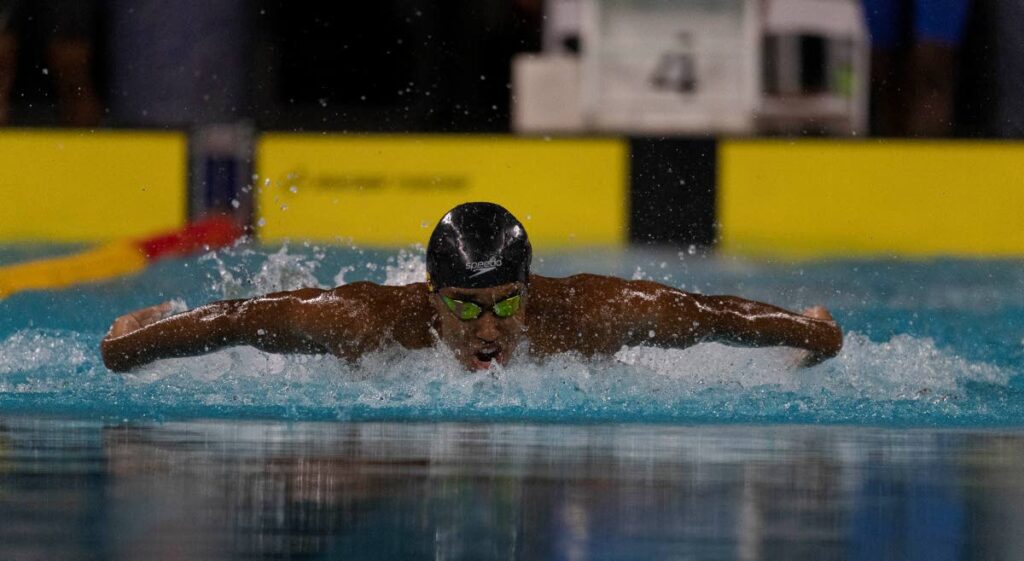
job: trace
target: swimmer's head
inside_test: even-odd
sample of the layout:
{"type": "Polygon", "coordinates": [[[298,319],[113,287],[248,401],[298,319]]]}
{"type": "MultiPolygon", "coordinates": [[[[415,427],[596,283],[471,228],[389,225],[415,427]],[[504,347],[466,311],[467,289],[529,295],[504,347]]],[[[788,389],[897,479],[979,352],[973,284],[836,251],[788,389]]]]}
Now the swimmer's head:
{"type": "Polygon", "coordinates": [[[460,204],[441,217],[430,238],[426,254],[426,265],[430,290],[435,291],[447,287],[472,288],[482,288],[514,283],[528,283],[532,249],[525,228],[510,212],[497,204],[482,202],[460,204]]]}
{"type": "Polygon", "coordinates": [[[532,249],[524,227],[513,215],[499,205],[479,202],[459,205],[444,215],[432,233],[427,248],[426,263],[432,304],[436,312],[436,328],[441,340],[451,349],[457,360],[470,370],[487,369],[493,364],[507,364],[525,332],[527,290],[532,249]]]}

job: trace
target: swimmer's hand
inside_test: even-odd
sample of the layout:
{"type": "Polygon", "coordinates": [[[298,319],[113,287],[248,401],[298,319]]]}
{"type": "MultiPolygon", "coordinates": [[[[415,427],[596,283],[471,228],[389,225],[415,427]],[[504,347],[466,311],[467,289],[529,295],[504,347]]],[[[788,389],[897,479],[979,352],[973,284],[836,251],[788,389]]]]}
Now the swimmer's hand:
{"type": "Polygon", "coordinates": [[[126,371],[138,365],[153,360],[145,356],[145,352],[156,350],[152,338],[139,340],[132,334],[139,334],[144,328],[185,310],[184,302],[178,301],[169,301],[160,304],[137,310],[119,317],[114,321],[100,345],[101,354],[105,365],[113,371],[126,371]]]}
{"type": "Polygon", "coordinates": [[[103,342],[131,333],[181,311],[173,301],[168,301],[156,305],[140,309],[118,317],[112,324],[103,342]]]}
{"type": "Polygon", "coordinates": [[[829,326],[834,330],[833,341],[820,350],[801,349],[798,353],[795,363],[795,367],[804,368],[813,366],[837,355],[841,349],[843,337],[841,330],[830,313],[825,307],[819,306],[815,306],[806,309],[801,312],[803,316],[818,320],[828,322],[829,326]]]}

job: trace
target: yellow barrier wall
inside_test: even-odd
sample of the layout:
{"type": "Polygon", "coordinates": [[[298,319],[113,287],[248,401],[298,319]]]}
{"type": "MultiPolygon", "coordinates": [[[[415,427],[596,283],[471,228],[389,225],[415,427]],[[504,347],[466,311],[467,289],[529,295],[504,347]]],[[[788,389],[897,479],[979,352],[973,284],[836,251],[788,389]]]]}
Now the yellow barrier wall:
{"type": "Polygon", "coordinates": [[[8,130],[0,133],[0,242],[19,241],[84,242],[143,236],[184,225],[186,219],[187,191],[186,183],[187,161],[186,137],[180,133],[65,131],[28,131],[8,130]]]}
{"type": "Polygon", "coordinates": [[[718,210],[722,250],[734,253],[802,258],[807,257],[894,254],[912,256],[958,255],[971,256],[1001,256],[1024,255],[1024,144],[991,142],[829,141],[729,140],[719,144],[718,210]]]}
{"type": "Polygon", "coordinates": [[[570,246],[622,245],[627,239],[627,143],[614,139],[558,140],[480,136],[330,136],[272,134],[261,137],[257,150],[258,187],[257,198],[259,236],[265,240],[349,240],[360,245],[391,246],[426,243],[432,228],[445,211],[459,203],[470,201],[491,201],[505,206],[524,222],[535,247],[547,249],[570,246]]]}

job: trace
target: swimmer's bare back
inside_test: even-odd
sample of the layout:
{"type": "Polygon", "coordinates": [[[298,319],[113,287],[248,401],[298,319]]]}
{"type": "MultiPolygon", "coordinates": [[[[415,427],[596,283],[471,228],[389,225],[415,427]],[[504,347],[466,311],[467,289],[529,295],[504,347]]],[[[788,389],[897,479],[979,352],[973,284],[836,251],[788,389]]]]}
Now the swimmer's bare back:
{"type": "MultiPolygon", "coordinates": [[[[265,351],[279,353],[331,353],[349,360],[393,344],[412,349],[435,346],[438,320],[426,283],[390,286],[361,282],[326,290],[312,288],[271,294],[247,300],[218,301],[180,314],[170,315],[167,304],[146,308],[117,318],[101,345],[104,362],[113,371],[123,371],[163,358],[197,355],[234,345],[249,345],[265,351]]],[[[836,355],[842,347],[842,331],[823,307],[812,308],[799,315],[773,306],[736,297],[692,294],[647,281],[630,281],[612,277],[584,274],[565,278],[549,278],[532,274],[525,300],[525,336],[530,342],[531,352],[540,356],[563,352],[577,352],[587,356],[612,355],[624,346],[643,345],[681,349],[706,340],[744,346],[785,346],[803,350],[799,363],[807,367],[836,355]]]]}

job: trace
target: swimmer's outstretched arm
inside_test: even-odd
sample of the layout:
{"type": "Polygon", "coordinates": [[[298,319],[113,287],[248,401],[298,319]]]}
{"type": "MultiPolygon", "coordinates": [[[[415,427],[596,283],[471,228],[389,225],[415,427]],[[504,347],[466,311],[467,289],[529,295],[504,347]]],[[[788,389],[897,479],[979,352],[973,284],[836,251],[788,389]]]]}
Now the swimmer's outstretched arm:
{"type": "Polygon", "coordinates": [[[732,296],[715,296],[688,293],[649,281],[630,281],[605,277],[593,277],[585,282],[594,287],[595,302],[607,302],[606,306],[599,312],[604,320],[590,321],[591,325],[614,326],[604,331],[611,337],[611,345],[646,345],[681,348],[700,342],[711,341],[742,346],[786,346],[808,351],[799,364],[807,367],[837,355],[843,344],[842,331],[825,308],[815,307],[798,314],[767,304],[732,296]]]}
{"type": "Polygon", "coordinates": [[[331,290],[307,289],[277,293],[246,300],[218,301],[180,314],[163,317],[170,307],[162,305],[145,309],[117,318],[100,346],[104,362],[112,371],[124,371],[159,359],[204,354],[227,346],[249,345],[268,352],[283,353],[331,353],[351,359],[391,341],[410,347],[427,346],[431,340],[427,328],[418,331],[410,328],[415,322],[401,322],[429,308],[418,304],[418,298],[425,298],[426,288],[410,285],[406,287],[385,287],[367,283],[356,283],[331,290]]]}
{"type": "Polygon", "coordinates": [[[797,364],[803,367],[813,366],[837,355],[843,346],[843,332],[826,308],[817,306],[804,310],[801,315],[767,304],[731,296],[716,296],[690,295],[694,300],[694,305],[701,308],[699,315],[706,324],[706,331],[698,332],[702,339],[736,345],[757,347],[772,346],[786,346],[806,351],[797,364]]]}

